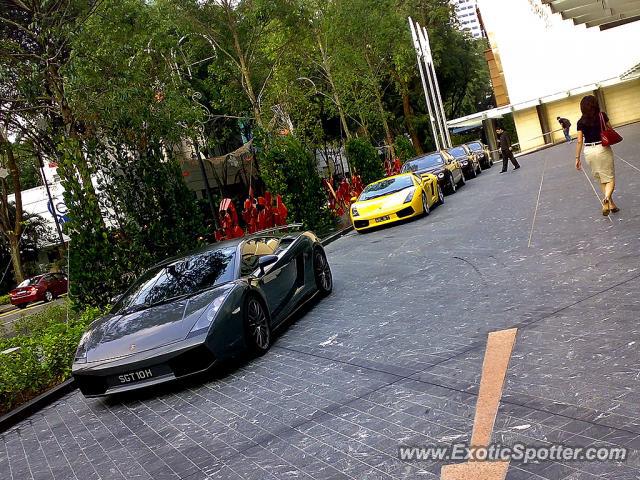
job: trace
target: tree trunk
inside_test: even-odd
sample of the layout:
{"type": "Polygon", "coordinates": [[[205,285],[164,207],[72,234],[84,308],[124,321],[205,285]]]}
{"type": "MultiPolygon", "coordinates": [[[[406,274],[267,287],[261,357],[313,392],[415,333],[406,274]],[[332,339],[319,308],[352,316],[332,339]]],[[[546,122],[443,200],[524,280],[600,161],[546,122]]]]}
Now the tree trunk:
{"type": "Polygon", "coordinates": [[[408,91],[404,89],[402,89],[403,110],[405,119],[405,125],[410,136],[415,150],[418,155],[423,154],[424,152],[422,145],[415,127],[415,117],[410,102],[410,97],[408,91]]]}
{"type": "Polygon", "coordinates": [[[242,85],[252,106],[255,120],[258,126],[263,127],[263,122],[260,105],[255,93],[252,82],[250,69],[246,61],[245,53],[242,47],[236,26],[236,20],[234,16],[233,8],[230,2],[223,2],[227,21],[227,25],[232,35],[234,50],[238,59],[242,81],[242,85]]]}
{"type": "Polygon", "coordinates": [[[340,97],[338,94],[333,78],[327,54],[318,32],[316,30],[316,39],[322,58],[322,66],[332,91],[332,98],[338,111],[341,123],[347,139],[351,139],[351,133],[349,129],[340,97]]]}
{"type": "Polygon", "coordinates": [[[9,245],[11,260],[14,272],[14,276],[17,283],[21,283],[24,279],[24,274],[20,252],[19,237],[12,233],[8,235],[9,245]]]}
{"type": "Polygon", "coordinates": [[[371,77],[374,82],[374,92],[376,100],[376,105],[379,111],[381,120],[385,134],[386,143],[390,147],[392,155],[394,155],[394,150],[393,146],[394,140],[386,116],[386,112],[383,105],[382,96],[376,77],[374,73],[374,69],[372,64],[368,53],[365,53],[365,58],[370,71],[371,77]]]}

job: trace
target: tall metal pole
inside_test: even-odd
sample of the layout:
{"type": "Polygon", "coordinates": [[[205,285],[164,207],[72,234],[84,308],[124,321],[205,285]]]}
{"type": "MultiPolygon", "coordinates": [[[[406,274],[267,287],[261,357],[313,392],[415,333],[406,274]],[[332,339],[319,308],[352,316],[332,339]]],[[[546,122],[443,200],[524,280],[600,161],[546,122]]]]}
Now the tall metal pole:
{"type": "Polygon", "coordinates": [[[446,125],[444,120],[441,106],[436,93],[437,85],[437,78],[434,76],[432,68],[433,62],[430,46],[424,35],[424,29],[417,23],[418,37],[422,47],[423,52],[425,53],[424,58],[426,73],[430,88],[432,97],[434,101],[434,107],[442,140],[443,148],[448,148],[449,146],[446,134],[446,125]]]}
{"type": "Polygon", "coordinates": [[[65,245],[64,244],[64,239],[58,218],[49,187],[48,181],[45,174],[43,160],[40,152],[37,152],[37,155],[41,172],[46,190],[49,202],[51,206],[51,212],[54,219],[61,246],[65,245]]]}
{"type": "Polygon", "coordinates": [[[434,81],[435,87],[435,92],[438,104],[439,104],[442,123],[444,128],[444,134],[449,148],[451,148],[452,144],[449,131],[447,127],[446,116],[442,99],[438,80],[431,52],[430,43],[426,27],[423,27],[423,30],[425,41],[429,50],[430,69],[431,69],[434,81]]]}
{"type": "Polygon", "coordinates": [[[432,131],[437,150],[441,149],[438,130],[436,126],[436,122],[430,99],[429,92],[425,78],[424,69],[422,61],[423,54],[413,21],[411,17],[409,17],[409,24],[416,52],[419,70],[425,98],[431,123],[432,131]]]}
{"type": "Polygon", "coordinates": [[[193,142],[195,151],[203,178],[204,179],[205,187],[207,193],[208,201],[213,219],[215,228],[218,229],[219,227],[215,207],[211,190],[209,182],[204,163],[200,154],[199,145],[196,137],[194,135],[193,142]]]}

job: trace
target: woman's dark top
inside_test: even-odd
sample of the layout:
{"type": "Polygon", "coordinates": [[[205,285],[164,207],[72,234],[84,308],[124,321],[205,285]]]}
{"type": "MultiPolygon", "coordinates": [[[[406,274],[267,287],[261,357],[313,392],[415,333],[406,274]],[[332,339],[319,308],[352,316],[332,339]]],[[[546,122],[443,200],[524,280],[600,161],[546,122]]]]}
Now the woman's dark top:
{"type": "MultiPolygon", "coordinates": [[[[601,141],[601,126],[599,116],[594,124],[589,124],[583,117],[578,120],[577,125],[577,130],[583,132],[584,140],[585,143],[593,143],[601,141]]],[[[606,113],[603,112],[603,115],[605,122],[609,122],[609,119],[606,113]]]]}

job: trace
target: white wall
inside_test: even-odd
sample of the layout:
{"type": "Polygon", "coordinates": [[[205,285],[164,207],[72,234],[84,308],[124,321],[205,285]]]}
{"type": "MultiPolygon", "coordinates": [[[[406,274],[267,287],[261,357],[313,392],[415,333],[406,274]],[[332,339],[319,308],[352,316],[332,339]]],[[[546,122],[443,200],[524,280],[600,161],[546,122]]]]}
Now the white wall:
{"type": "Polygon", "coordinates": [[[583,25],[575,26],[571,20],[563,20],[559,14],[549,13],[550,25],[534,14],[528,0],[477,0],[487,31],[494,34],[500,53],[511,103],[518,103],[619,76],[640,61],[640,21],[600,32],[597,27],[588,29],[583,25]]]}

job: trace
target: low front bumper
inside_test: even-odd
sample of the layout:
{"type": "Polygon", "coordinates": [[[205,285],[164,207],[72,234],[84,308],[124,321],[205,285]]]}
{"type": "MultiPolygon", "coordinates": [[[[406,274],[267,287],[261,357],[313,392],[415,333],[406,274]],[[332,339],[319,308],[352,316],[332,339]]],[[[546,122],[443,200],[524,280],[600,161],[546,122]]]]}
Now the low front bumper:
{"type": "Polygon", "coordinates": [[[26,295],[15,297],[11,297],[9,302],[13,305],[19,305],[23,304],[30,303],[42,300],[39,295],[36,293],[34,294],[26,295]]]}
{"type": "Polygon", "coordinates": [[[419,214],[419,212],[413,207],[411,203],[408,203],[391,211],[379,212],[374,215],[352,217],[352,221],[355,229],[358,231],[362,231],[372,229],[381,226],[408,219],[419,214]],[[379,221],[375,219],[379,219],[387,217],[387,219],[379,221]]]}
{"type": "Polygon", "coordinates": [[[87,397],[98,397],[142,388],[182,378],[208,370],[216,363],[216,358],[202,337],[178,342],[151,350],[111,360],[85,363],[73,363],[72,374],[82,393],[87,397]]]}

